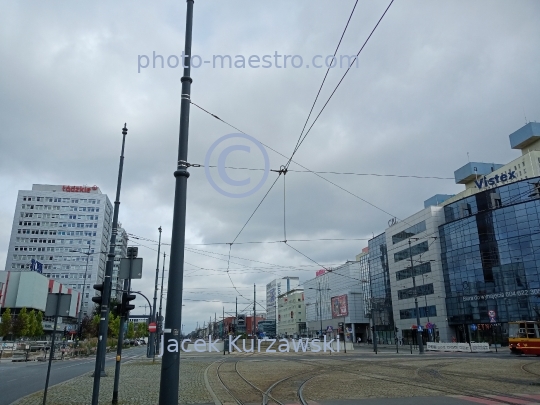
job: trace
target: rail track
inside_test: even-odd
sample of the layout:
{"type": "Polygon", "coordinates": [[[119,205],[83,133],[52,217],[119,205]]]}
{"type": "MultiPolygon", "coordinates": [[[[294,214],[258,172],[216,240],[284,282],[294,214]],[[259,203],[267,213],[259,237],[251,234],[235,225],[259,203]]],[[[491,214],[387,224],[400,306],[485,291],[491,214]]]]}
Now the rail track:
{"type": "MultiPolygon", "coordinates": [[[[295,391],[298,399],[302,405],[308,405],[305,391],[309,382],[315,378],[330,373],[340,372],[383,381],[394,384],[432,390],[445,395],[462,395],[503,404],[522,404],[524,397],[511,394],[479,388],[485,386],[485,382],[479,384],[477,380],[486,381],[499,381],[503,383],[522,385],[538,385],[528,381],[505,378],[490,378],[469,373],[464,373],[444,371],[443,368],[455,363],[437,363],[429,365],[410,365],[388,364],[384,362],[369,362],[376,367],[398,369],[410,371],[405,377],[399,376],[394,377],[386,375],[382,372],[364,372],[351,369],[352,360],[333,358],[338,364],[322,364],[302,359],[301,363],[314,368],[292,374],[273,382],[269,386],[261,387],[248,380],[238,369],[239,363],[243,360],[220,362],[216,371],[218,379],[225,390],[234,400],[237,405],[244,405],[248,403],[260,403],[264,405],[274,404],[283,405],[291,400],[290,394],[295,391]],[[281,388],[284,392],[289,392],[289,398],[282,399],[280,394],[275,392],[281,388]],[[504,400],[496,397],[504,397],[504,400]]],[[[536,376],[540,374],[526,368],[534,363],[521,364],[521,369],[526,373],[536,376]]],[[[298,360],[282,360],[284,361],[298,363],[298,360]]]]}

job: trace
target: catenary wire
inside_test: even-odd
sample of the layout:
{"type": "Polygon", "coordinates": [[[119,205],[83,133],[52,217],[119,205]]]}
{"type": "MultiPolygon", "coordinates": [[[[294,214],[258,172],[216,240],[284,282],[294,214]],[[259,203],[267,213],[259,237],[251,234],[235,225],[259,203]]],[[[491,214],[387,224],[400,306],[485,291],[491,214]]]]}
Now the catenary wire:
{"type": "Polygon", "coordinates": [[[370,39],[384,17],[389,9],[395,0],[391,0],[389,4],[375,26],[372,30],[362,46],[334,89],[318,114],[315,118],[311,125],[295,148],[285,167],[288,168],[292,159],[302,144],[324,110],[332,98],[339,87],[364,48],[370,39]]]}
{"type": "MultiPolygon", "coordinates": [[[[324,76],[310,110],[298,139],[295,146],[295,150],[298,147],[310,118],[319,97],[323,87],[331,68],[331,64],[327,68],[327,70],[324,76]]],[[[353,7],[346,24],[344,28],[338,43],[334,52],[332,62],[335,58],[337,53],[346,32],[355,10],[359,0],[356,0],[353,7]]]]}

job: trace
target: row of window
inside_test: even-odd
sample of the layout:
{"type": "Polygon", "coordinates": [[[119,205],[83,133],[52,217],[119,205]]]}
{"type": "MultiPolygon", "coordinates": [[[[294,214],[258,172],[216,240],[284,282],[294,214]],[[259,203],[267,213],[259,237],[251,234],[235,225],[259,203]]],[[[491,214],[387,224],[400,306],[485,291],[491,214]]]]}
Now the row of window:
{"type": "Polygon", "coordinates": [[[422,232],[426,231],[426,225],[425,220],[421,222],[416,224],[394,235],[392,235],[392,240],[393,244],[395,244],[401,242],[422,232]]]}
{"type": "Polygon", "coordinates": [[[413,256],[427,252],[429,250],[428,243],[429,242],[425,241],[420,243],[409,248],[404,249],[394,254],[394,261],[397,262],[402,261],[400,260],[408,259],[412,256],[413,256]]]}
{"type": "MultiPolygon", "coordinates": [[[[37,238],[16,237],[16,242],[21,243],[47,243],[47,239],[37,238]]],[[[80,244],[90,244],[94,245],[96,241],[94,240],[91,241],[87,240],[82,240],[62,239],[58,239],[64,241],[58,243],[80,244]]],[[[88,232],[88,235],[83,235],[86,236],[92,236],[92,232],[88,232]]],[[[56,235],[56,232],[52,233],[52,231],[51,231],[50,235],[56,235]]],[[[96,232],[93,232],[93,236],[96,236],[96,232]]],[[[45,235],[47,234],[46,232],[45,235]]]]}
{"type": "MultiPolygon", "coordinates": [[[[54,211],[61,211],[84,212],[99,212],[100,207],[86,207],[70,206],[44,205],[26,204],[22,204],[21,209],[31,210],[54,211]]],[[[39,215],[39,213],[34,213],[34,215],[39,215]]],[[[43,215],[52,215],[44,213],[43,215]]],[[[54,215],[56,214],[51,214],[54,215]]]]}
{"type": "Polygon", "coordinates": [[[30,196],[23,196],[23,201],[33,201],[52,202],[75,203],[85,203],[94,204],[99,203],[100,199],[92,199],[70,198],[48,197],[30,196]]]}
{"type": "MultiPolygon", "coordinates": [[[[27,255],[13,254],[13,260],[27,260],[29,261],[33,259],[37,260],[52,261],[86,261],[86,256],[61,256],[39,255],[27,255]]],[[[91,256],[87,259],[91,262],[95,259],[91,256]]]]}
{"type": "MultiPolygon", "coordinates": [[[[437,316],[436,306],[432,305],[434,306],[429,306],[419,307],[419,318],[433,317],[437,316]]],[[[416,319],[416,309],[414,308],[409,308],[411,309],[406,309],[400,310],[400,318],[401,320],[408,319],[416,319]]]]}
{"type": "MultiPolygon", "coordinates": [[[[43,264],[43,270],[59,270],[82,271],[86,271],[86,264],[79,265],[75,265],[71,264],[72,265],[60,264],[43,264]]],[[[23,263],[12,263],[11,268],[14,269],[30,269],[31,264],[28,261],[23,263]]]]}
{"type": "MultiPolygon", "coordinates": [[[[431,262],[427,262],[417,265],[414,266],[414,277],[431,272],[431,262]]],[[[396,280],[398,281],[403,280],[408,278],[412,278],[413,274],[411,267],[406,269],[402,270],[396,272],[396,280]]]]}
{"type": "Polygon", "coordinates": [[[58,218],[58,219],[93,220],[98,220],[100,216],[96,215],[92,215],[62,214],[33,213],[25,212],[21,212],[19,217],[25,218],[29,218],[48,219],[52,218],[53,219],[58,218]]]}
{"type": "Polygon", "coordinates": [[[98,223],[85,223],[63,222],[55,222],[33,221],[19,221],[19,226],[36,226],[34,227],[46,226],[70,228],[97,228],[98,223]]]}
{"type": "Polygon", "coordinates": [[[432,283],[431,284],[427,284],[419,286],[400,290],[398,290],[398,300],[412,298],[420,296],[429,295],[434,293],[434,287],[432,283]]]}
{"type": "MultiPolygon", "coordinates": [[[[44,251],[57,252],[72,252],[73,248],[69,247],[46,247],[24,246],[15,246],[14,250],[17,251],[41,251],[46,252],[44,251]]],[[[96,240],[92,240],[92,245],[95,245],[96,240]]],[[[93,253],[93,249],[91,249],[92,254],[93,253]]],[[[81,244],[81,241],[79,241],[79,244],[81,244]]]]}

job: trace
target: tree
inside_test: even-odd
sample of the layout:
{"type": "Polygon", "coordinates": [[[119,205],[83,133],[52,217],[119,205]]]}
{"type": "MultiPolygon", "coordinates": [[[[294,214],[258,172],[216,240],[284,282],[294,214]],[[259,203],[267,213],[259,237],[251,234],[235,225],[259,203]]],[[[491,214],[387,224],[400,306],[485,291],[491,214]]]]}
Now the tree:
{"type": "Polygon", "coordinates": [[[136,329],[135,336],[138,338],[144,337],[148,336],[148,333],[147,324],[143,322],[139,322],[136,329]]]}
{"type": "Polygon", "coordinates": [[[127,331],[126,336],[128,339],[133,339],[134,337],[134,332],[135,328],[134,327],[134,323],[132,322],[128,322],[128,327],[127,331]]]}
{"type": "Polygon", "coordinates": [[[98,337],[99,333],[99,329],[100,317],[99,315],[94,315],[92,319],[92,322],[94,334],[95,337],[98,337]]]}
{"type": "Polygon", "coordinates": [[[36,336],[37,322],[36,314],[34,310],[32,310],[28,313],[28,317],[27,336],[32,338],[36,336]]]}
{"type": "Polygon", "coordinates": [[[109,336],[112,337],[118,337],[119,333],[120,325],[120,317],[115,316],[113,313],[110,313],[109,318],[109,322],[108,326],[109,330],[109,336]]]}
{"type": "Polygon", "coordinates": [[[36,318],[36,323],[34,332],[34,336],[38,338],[44,335],[43,324],[43,314],[41,311],[37,311],[36,318]]]}
{"type": "Polygon", "coordinates": [[[28,315],[27,310],[24,306],[15,318],[13,322],[13,334],[17,337],[18,337],[28,336],[28,315]]]}
{"type": "Polygon", "coordinates": [[[81,334],[80,339],[84,339],[93,337],[94,336],[98,334],[95,330],[95,326],[92,319],[86,315],[82,320],[81,323],[81,334]]]}
{"type": "Polygon", "coordinates": [[[11,312],[10,308],[7,308],[2,315],[1,320],[2,321],[0,325],[0,336],[6,337],[7,336],[11,334],[12,330],[12,323],[11,312]]]}

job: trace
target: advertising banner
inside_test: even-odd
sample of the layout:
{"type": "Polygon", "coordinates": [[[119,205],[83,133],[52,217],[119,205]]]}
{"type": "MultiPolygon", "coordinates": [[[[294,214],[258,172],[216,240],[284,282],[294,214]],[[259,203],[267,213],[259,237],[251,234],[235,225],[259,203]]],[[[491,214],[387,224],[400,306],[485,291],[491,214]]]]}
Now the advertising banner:
{"type": "Polygon", "coordinates": [[[332,318],[338,318],[346,316],[348,316],[348,305],[347,294],[331,298],[332,316],[332,318]]]}

